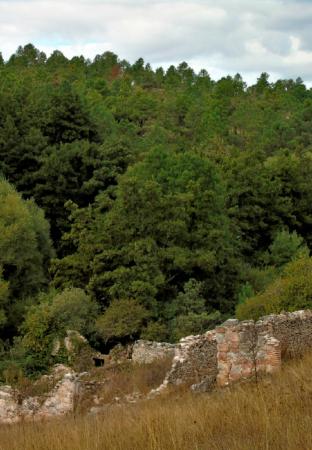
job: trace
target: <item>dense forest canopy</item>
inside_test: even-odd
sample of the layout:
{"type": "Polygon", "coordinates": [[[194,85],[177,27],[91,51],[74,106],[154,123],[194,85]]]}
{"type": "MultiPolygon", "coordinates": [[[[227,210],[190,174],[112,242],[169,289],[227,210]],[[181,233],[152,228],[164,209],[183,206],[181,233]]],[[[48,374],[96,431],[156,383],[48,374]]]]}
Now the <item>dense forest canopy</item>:
{"type": "MultiPolygon", "coordinates": [[[[184,62],[175,67],[153,69],[142,58],[131,64],[109,51],[91,61],[81,56],[68,59],[57,50],[49,57],[28,43],[6,61],[0,56],[0,252],[0,328],[2,368],[14,363],[29,373],[44,370],[51,362],[52,340],[70,328],[84,333],[96,348],[104,348],[140,337],[174,341],[187,334],[203,332],[238,311],[241,317],[258,315],[248,310],[272,311],[258,306],[289,276],[289,264],[295,264],[305,293],[304,307],[312,306],[312,289],[304,284],[309,272],[312,243],[312,92],[300,79],[271,82],[267,73],[261,74],[254,85],[248,87],[239,74],[214,81],[204,69],[197,74],[184,62]]],[[[293,308],[292,297],[291,296],[272,308],[293,308]]]]}

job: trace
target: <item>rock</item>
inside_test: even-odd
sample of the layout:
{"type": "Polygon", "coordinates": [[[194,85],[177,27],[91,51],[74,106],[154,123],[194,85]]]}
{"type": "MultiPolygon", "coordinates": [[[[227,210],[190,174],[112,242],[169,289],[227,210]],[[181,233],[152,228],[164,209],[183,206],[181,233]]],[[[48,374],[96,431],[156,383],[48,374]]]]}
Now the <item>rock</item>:
{"type": "Polygon", "coordinates": [[[175,350],[175,345],[167,343],[161,343],[143,340],[137,340],[133,346],[132,353],[132,362],[140,364],[149,364],[155,361],[160,359],[169,357],[173,358],[175,350]]]}
{"type": "Polygon", "coordinates": [[[0,424],[12,424],[16,423],[20,420],[19,415],[19,407],[14,395],[15,391],[9,386],[4,386],[0,388],[0,424]]]}
{"type": "Polygon", "coordinates": [[[57,364],[53,366],[51,373],[54,377],[62,377],[66,374],[72,374],[75,372],[71,368],[63,364],[57,364]]]}
{"type": "Polygon", "coordinates": [[[49,395],[47,399],[43,404],[38,413],[41,418],[48,418],[56,416],[61,416],[69,413],[74,410],[74,398],[77,391],[77,387],[76,376],[71,373],[66,373],[63,378],[49,395]]]}
{"type": "Polygon", "coordinates": [[[141,400],[143,396],[142,395],[140,392],[134,392],[130,394],[129,394],[124,397],[124,401],[126,401],[128,403],[136,403],[140,400],[141,400]]]}
{"type": "Polygon", "coordinates": [[[73,412],[74,408],[74,401],[78,386],[75,373],[66,373],[63,378],[59,381],[55,387],[46,397],[43,402],[39,397],[29,397],[25,399],[20,403],[17,400],[19,396],[18,392],[7,386],[0,388],[0,424],[13,424],[21,421],[49,419],[53,417],[59,417],[73,412]]]}
{"type": "Polygon", "coordinates": [[[95,352],[90,346],[86,338],[78,332],[74,330],[67,330],[66,332],[67,336],[63,339],[57,338],[54,341],[51,356],[57,357],[61,350],[65,351],[66,357],[67,355],[68,364],[72,365],[75,369],[75,370],[80,372],[86,369],[96,366],[103,366],[105,361],[105,356],[98,352],[95,352]]]}

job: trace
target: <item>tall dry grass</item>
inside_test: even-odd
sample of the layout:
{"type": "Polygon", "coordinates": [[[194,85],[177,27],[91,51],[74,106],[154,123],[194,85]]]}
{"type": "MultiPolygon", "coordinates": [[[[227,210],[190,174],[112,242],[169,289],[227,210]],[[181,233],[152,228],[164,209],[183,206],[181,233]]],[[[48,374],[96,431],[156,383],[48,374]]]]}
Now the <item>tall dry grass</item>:
{"type": "Polygon", "coordinates": [[[61,421],[42,424],[25,424],[0,428],[0,450],[188,450],[312,450],[312,354],[299,361],[293,361],[285,366],[285,369],[273,377],[264,379],[257,385],[249,383],[206,395],[192,395],[188,393],[177,393],[165,398],[133,405],[115,406],[99,417],[69,418],[61,421]]]}

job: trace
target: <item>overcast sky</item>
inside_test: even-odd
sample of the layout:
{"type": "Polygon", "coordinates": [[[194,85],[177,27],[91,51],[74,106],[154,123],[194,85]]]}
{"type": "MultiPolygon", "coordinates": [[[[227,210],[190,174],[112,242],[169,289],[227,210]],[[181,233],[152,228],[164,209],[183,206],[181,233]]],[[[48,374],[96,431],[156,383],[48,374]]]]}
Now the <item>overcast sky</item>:
{"type": "Polygon", "coordinates": [[[0,49],[6,59],[16,50],[17,46],[31,42],[48,54],[56,47],[69,57],[82,54],[91,58],[109,49],[132,63],[141,56],[153,66],[175,64],[185,60],[197,70],[204,68],[215,78],[228,74],[241,73],[248,82],[253,81],[263,71],[269,72],[274,80],[278,77],[285,78],[301,76],[307,83],[312,84],[312,0],[48,0],[44,1],[32,0],[0,0],[0,49]]]}

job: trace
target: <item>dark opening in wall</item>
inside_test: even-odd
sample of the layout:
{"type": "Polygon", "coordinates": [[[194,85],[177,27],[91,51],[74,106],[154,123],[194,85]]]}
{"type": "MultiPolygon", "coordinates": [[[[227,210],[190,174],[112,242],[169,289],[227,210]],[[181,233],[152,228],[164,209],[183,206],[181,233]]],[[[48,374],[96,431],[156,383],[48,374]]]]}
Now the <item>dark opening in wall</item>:
{"type": "Polygon", "coordinates": [[[105,362],[104,359],[104,358],[93,357],[94,366],[97,367],[103,367],[105,362]]]}

